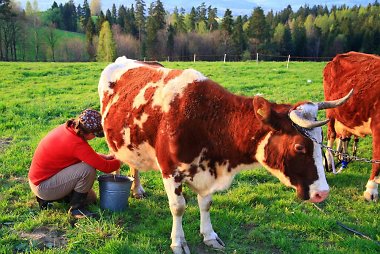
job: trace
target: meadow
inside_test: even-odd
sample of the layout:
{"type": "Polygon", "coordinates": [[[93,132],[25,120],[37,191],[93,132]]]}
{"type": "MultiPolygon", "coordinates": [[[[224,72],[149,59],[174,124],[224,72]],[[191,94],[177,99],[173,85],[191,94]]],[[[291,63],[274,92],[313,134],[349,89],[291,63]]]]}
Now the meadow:
{"type": "MultiPolygon", "coordinates": [[[[39,141],[48,131],[87,108],[99,109],[97,86],[100,74],[107,63],[0,63],[0,253],[170,253],[170,236],[172,219],[160,174],[155,172],[142,173],[142,183],[148,195],[144,200],[129,199],[129,208],[126,212],[116,213],[101,210],[97,204],[90,208],[101,215],[99,220],[85,219],[73,223],[67,212],[67,205],[55,203],[53,208],[41,212],[28,186],[27,175],[33,153],[39,141]]],[[[366,202],[362,196],[371,168],[371,164],[355,162],[337,176],[327,172],[327,179],[331,189],[329,199],[316,205],[298,200],[293,189],[287,188],[262,168],[243,172],[237,176],[228,190],[214,194],[211,216],[214,228],[226,245],[226,249],[219,252],[205,246],[199,233],[199,213],[196,196],[189,188],[184,188],[187,207],[183,221],[186,238],[192,253],[380,253],[380,230],[379,203],[366,202]],[[367,239],[344,229],[336,223],[340,222],[372,238],[367,239]]],[[[237,63],[183,62],[162,62],[166,67],[183,69],[191,67],[198,70],[236,94],[251,96],[259,93],[271,101],[294,103],[301,100],[323,101],[322,71],[326,62],[291,62],[288,69],[284,62],[241,62],[237,63]]],[[[371,138],[364,138],[359,143],[358,157],[371,158],[371,138]]],[[[90,142],[97,152],[108,153],[104,139],[96,139],[90,142]]],[[[124,164],[121,173],[128,174],[128,168],[124,164]]],[[[98,182],[93,186],[98,192],[98,182]]],[[[320,111],[320,118],[324,118],[324,113],[320,111]]]]}

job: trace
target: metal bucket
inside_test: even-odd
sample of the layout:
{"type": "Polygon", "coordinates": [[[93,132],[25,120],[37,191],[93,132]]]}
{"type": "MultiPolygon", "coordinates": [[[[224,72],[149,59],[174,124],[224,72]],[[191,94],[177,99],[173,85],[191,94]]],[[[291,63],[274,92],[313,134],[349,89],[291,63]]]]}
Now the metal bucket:
{"type": "Polygon", "coordinates": [[[134,179],[131,177],[126,176],[109,174],[108,174],[98,176],[99,186],[100,206],[102,209],[106,209],[117,212],[124,211],[128,208],[128,200],[130,193],[131,186],[134,179]]]}

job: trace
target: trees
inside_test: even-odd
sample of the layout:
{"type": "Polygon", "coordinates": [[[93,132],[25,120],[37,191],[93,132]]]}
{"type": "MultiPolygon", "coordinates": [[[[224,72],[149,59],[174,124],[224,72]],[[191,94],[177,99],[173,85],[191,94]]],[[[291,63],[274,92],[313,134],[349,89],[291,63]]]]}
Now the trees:
{"type": "Polygon", "coordinates": [[[75,5],[73,1],[74,0],[69,0],[69,2],[65,3],[63,7],[62,13],[63,25],[65,30],[75,32],[77,31],[77,14],[75,5]]]}
{"type": "Polygon", "coordinates": [[[99,0],[91,0],[90,5],[91,15],[100,15],[101,9],[101,1],[99,0]]]}
{"type": "Polygon", "coordinates": [[[89,56],[89,60],[92,61],[96,60],[95,59],[95,48],[93,43],[93,39],[95,32],[95,25],[91,18],[89,18],[86,27],[86,50],[89,56]]]}
{"type": "Polygon", "coordinates": [[[110,26],[110,24],[108,21],[104,21],[102,25],[99,35],[99,41],[97,51],[97,58],[96,56],[97,61],[102,62],[110,62],[115,60],[116,56],[116,49],[115,44],[110,26]]]}
{"type": "Polygon", "coordinates": [[[142,39],[145,29],[144,31],[145,23],[145,1],[143,0],[136,0],[135,5],[136,6],[135,13],[136,24],[138,29],[138,37],[140,44],[142,43],[142,39]]]}
{"type": "Polygon", "coordinates": [[[260,43],[264,43],[269,37],[269,28],[267,23],[265,17],[263,10],[261,7],[256,7],[253,12],[250,18],[249,19],[248,31],[247,32],[249,37],[255,39],[260,43]]]}
{"type": "Polygon", "coordinates": [[[39,10],[38,9],[38,1],[34,0],[33,5],[28,1],[27,0],[26,9],[26,16],[31,22],[33,37],[32,38],[32,42],[34,45],[35,62],[36,60],[37,62],[39,58],[41,39],[41,33],[39,29],[40,24],[40,20],[37,14],[39,10]]]}
{"type": "Polygon", "coordinates": [[[210,32],[218,29],[219,25],[217,21],[217,8],[212,8],[212,6],[209,6],[208,9],[208,28],[210,32]]]}
{"type": "Polygon", "coordinates": [[[48,28],[48,30],[45,36],[46,36],[46,40],[50,48],[52,56],[52,61],[55,62],[55,51],[57,42],[59,38],[56,32],[56,25],[52,23],[48,28]]]}
{"type": "Polygon", "coordinates": [[[166,24],[165,17],[165,9],[164,9],[161,1],[160,0],[156,0],[155,4],[152,2],[149,8],[149,15],[147,19],[146,29],[147,35],[146,40],[146,44],[148,55],[151,57],[157,58],[161,52],[158,52],[157,47],[158,40],[158,36],[157,35],[160,30],[164,29],[166,24]]]}
{"type": "Polygon", "coordinates": [[[266,16],[260,7],[253,8],[251,16],[234,16],[231,10],[227,9],[222,20],[217,18],[217,9],[203,3],[186,13],[184,9],[175,8],[172,13],[165,11],[162,0],[154,0],[146,16],[144,0],[135,0],[135,4],[127,8],[121,4],[117,10],[114,3],[104,16],[100,0],[84,0],[82,5],[75,6],[74,0],[69,0],[64,4],[53,3],[50,10],[39,12],[37,0],[27,1],[24,14],[14,8],[13,0],[0,0],[0,60],[15,60],[19,57],[25,60],[30,60],[31,51],[35,61],[50,59],[54,61],[77,59],[69,50],[74,46],[82,43],[81,48],[85,48],[85,54],[81,53],[81,59],[97,60],[94,44],[98,44],[97,37],[104,21],[108,20],[109,26],[116,26],[112,29],[118,32],[118,48],[126,49],[121,43],[125,42],[132,43],[131,51],[140,50],[139,58],[146,57],[151,58],[179,56],[183,59],[190,59],[192,54],[205,54],[202,59],[213,60],[212,54],[234,54],[240,57],[244,51],[246,55],[256,52],[269,55],[289,55],[304,57],[329,56],[349,50],[362,51],[369,53],[380,53],[380,4],[376,3],[358,7],[335,6],[330,10],[325,6],[320,5],[311,7],[305,5],[294,11],[290,5],[279,12],[267,11],[266,16]],[[56,40],[56,30],[52,28],[78,32],[85,35],[86,40],[78,38],[69,43],[56,40]],[[91,12],[99,16],[91,18],[91,12]]]}
{"type": "Polygon", "coordinates": [[[239,15],[236,19],[234,23],[234,27],[232,37],[234,43],[234,47],[237,55],[239,55],[239,58],[247,48],[247,37],[244,32],[243,29],[243,20],[241,15],[239,15]]]}

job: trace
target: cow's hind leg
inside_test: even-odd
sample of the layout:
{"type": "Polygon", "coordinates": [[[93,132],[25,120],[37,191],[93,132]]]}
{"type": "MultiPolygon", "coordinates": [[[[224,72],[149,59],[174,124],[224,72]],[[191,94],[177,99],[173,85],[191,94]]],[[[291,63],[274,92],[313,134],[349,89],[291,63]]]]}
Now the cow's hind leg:
{"type": "Polygon", "coordinates": [[[200,211],[200,232],[204,237],[204,243],[209,246],[218,249],[223,249],[225,245],[223,242],[214,231],[211,222],[210,216],[210,212],[209,212],[212,202],[212,196],[210,195],[204,196],[204,197],[198,194],[198,203],[200,211]]]}
{"type": "MultiPolygon", "coordinates": [[[[371,174],[366,186],[366,191],[364,192],[364,196],[367,201],[377,201],[378,199],[378,176],[380,172],[380,164],[376,163],[372,163],[372,169],[371,174]]],[[[380,141],[380,131],[379,131],[374,130],[373,133],[372,147],[373,149],[373,159],[378,160],[380,160],[380,148],[378,145],[380,141]]]]}
{"type": "Polygon", "coordinates": [[[146,193],[141,184],[139,175],[139,171],[134,168],[130,167],[130,171],[132,176],[133,176],[134,180],[132,184],[131,190],[132,188],[132,194],[134,198],[141,199],[145,197],[146,197],[146,193]]]}
{"type": "Polygon", "coordinates": [[[186,242],[182,225],[182,217],[185,211],[185,207],[186,203],[184,198],[182,194],[182,182],[176,182],[174,176],[169,178],[163,178],[165,189],[168,197],[170,209],[172,214],[173,220],[171,236],[172,242],[171,246],[173,253],[178,254],[190,254],[190,251],[186,242]]]}

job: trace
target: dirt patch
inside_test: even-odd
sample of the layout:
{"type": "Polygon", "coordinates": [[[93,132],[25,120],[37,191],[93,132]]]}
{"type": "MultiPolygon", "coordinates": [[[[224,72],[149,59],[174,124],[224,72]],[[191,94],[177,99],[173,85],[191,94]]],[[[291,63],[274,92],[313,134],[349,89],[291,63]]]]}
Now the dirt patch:
{"type": "Polygon", "coordinates": [[[9,138],[0,138],[0,151],[2,151],[11,144],[11,143],[13,139],[12,137],[7,137],[9,138]]]}
{"type": "Polygon", "coordinates": [[[62,231],[55,229],[50,229],[47,227],[41,227],[36,229],[29,233],[30,232],[21,232],[20,237],[26,240],[33,241],[37,244],[36,245],[39,249],[52,248],[59,248],[65,246],[67,243],[67,239],[62,231]]]}

